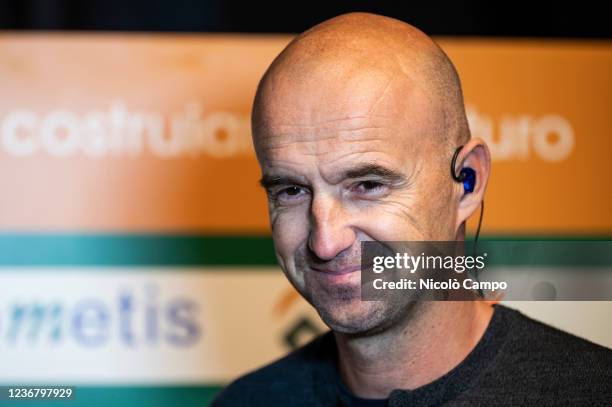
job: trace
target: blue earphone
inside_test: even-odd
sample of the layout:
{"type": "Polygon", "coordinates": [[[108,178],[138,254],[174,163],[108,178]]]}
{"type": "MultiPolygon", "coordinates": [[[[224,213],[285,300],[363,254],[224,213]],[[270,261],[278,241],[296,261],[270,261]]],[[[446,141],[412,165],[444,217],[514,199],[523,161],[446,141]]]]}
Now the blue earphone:
{"type": "Polygon", "coordinates": [[[466,167],[461,169],[461,170],[458,176],[455,171],[457,157],[463,147],[462,145],[455,150],[451,163],[451,175],[455,181],[463,183],[465,193],[471,193],[474,191],[476,184],[476,173],[473,168],[466,167]]]}

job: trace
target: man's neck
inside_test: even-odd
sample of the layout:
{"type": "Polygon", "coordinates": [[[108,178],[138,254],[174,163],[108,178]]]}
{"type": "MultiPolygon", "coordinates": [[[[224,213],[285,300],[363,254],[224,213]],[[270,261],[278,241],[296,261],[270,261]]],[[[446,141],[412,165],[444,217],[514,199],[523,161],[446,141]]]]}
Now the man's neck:
{"type": "Polygon", "coordinates": [[[368,398],[386,398],[393,389],[414,389],[432,382],[459,365],[474,348],[485,332],[493,313],[493,308],[490,303],[482,301],[457,301],[420,302],[402,326],[387,330],[379,334],[365,337],[335,333],[339,356],[339,369],[343,381],[356,396],[368,398]]]}

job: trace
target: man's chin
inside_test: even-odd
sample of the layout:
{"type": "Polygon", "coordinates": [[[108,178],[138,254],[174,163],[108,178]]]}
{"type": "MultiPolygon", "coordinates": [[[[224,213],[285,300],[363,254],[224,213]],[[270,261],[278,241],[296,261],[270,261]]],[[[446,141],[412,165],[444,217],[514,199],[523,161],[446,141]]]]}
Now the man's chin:
{"type": "Polygon", "coordinates": [[[313,304],[317,310],[322,320],[329,328],[338,333],[349,334],[366,334],[377,329],[380,325],[384,323],[384,310],[380,308],[380,303],[369,301],[361,301],[361,299],[356,299],[340,304],[313,304]]]}

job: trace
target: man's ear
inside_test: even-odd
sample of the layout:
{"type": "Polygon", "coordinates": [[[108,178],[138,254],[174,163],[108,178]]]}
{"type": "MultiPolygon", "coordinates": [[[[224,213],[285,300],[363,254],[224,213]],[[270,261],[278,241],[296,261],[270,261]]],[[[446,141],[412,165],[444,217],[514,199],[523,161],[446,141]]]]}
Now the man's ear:
{"type": "Polygon", "coordinates": [[[454,229],[458,231],[461,226],[478,208],[483,200],[490,173],[490,152],[485,142],[479,138],[472,138],[469,142],[464,145],[457,158],[456,163],[455,173],[459,174],[462,168],[470,167],[476,172],[474,191],[470,193],[465,193],[463,183],[457,183],[457,197],[459,201],[457,208],[457,222],[454,229]]]}

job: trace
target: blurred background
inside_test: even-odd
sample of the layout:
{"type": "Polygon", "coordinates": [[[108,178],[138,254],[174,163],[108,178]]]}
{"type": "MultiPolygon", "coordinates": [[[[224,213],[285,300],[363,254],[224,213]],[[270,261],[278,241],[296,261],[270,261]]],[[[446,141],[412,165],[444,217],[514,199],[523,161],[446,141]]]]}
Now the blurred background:
{"type": "MultiPolygon", "coordinates": [[[[64,405],[205,405],[222,386],[239,375],[283,355],[325,329],[314,311],[294,292],[277,267],[269,232],[265,196],[257,184],[260,174],[251,146],[249,114],[255,87],[264,70],[292,36],[328,18],[350,11],[370,11],[401,19],[434,36],[455,63],[462,79],[472,134],[488,141],[494,161],[482,231],[482,239],[539,239],[608,240],[612,234],[612,140],[612,24],[597,2],[396,2],[374,1],[264,4],[232,1],[0,0],[0,222],[0,385],[52,384],[77,386],[76,399],[64,405]]],[[[610,302],[514,302],[509,304],[534,317],[611,348],[610,302]]]]}

